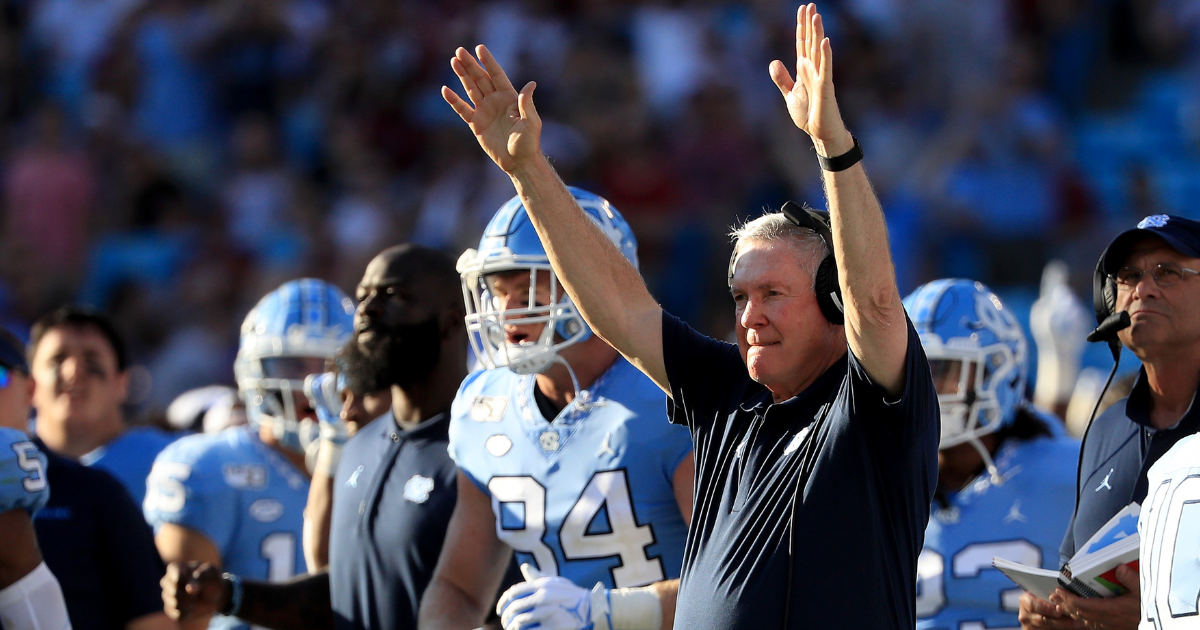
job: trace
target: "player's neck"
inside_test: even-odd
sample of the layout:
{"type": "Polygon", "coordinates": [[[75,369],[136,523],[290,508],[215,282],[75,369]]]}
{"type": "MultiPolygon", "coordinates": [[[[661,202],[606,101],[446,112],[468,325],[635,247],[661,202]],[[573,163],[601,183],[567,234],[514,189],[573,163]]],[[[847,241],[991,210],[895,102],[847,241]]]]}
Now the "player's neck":
{"type": "MultiPolygon", "coordinates": [[[[565,349],[559,355],[569,363],[582,390],[588,389],[602,375],[609,370],[618,358],[618,352],[594,335],[587,340],[565,349]]],[[[536,381],[539,391],[549,400],[556,410],[560,411],[573,401],[576,394],[574,384],[566,367],[558,363],[554,363],[542,373],[536,374],[536,381]]]]}
{"type": "Polygon", "coordinates": [[[261,442],[278,453],[282,457],[290,463],[298,470],[304,473],[308,477],[312,477],[308,468],[305,455],[302,453],[298,453],[283,447],[275,436],[273,430],[268,424],[264,423],[259,428],[258,436],[261,442]]]}

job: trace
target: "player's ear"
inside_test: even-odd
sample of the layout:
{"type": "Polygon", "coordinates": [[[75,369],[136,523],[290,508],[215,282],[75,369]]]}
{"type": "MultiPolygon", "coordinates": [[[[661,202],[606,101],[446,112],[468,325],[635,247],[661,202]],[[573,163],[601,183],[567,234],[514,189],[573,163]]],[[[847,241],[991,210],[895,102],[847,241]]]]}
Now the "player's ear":
{"type": "Polygon", "coordinates": [[[118,371],[114,379],[114,384],[117,389],[119,396],[120,403],[125,403],[127,401],[129,389],[130,371],[127,367],[124,371],[118,371]]]}
{"type": "Polygon", "coordinates": [[[26,375],[22,375],[21,379],[23,390],[24,388],[23,396],[26,407],[32,407],[32,402],[36,386],[36,381],[30,376],[26,375]]]}

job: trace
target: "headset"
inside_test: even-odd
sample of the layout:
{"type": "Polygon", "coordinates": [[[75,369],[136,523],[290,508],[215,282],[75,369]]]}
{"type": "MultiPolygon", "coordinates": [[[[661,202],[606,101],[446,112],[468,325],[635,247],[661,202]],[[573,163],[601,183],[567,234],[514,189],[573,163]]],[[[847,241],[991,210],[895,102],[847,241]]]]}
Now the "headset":
{"type": "Polygon", "coordinates": [[[1087,342],[1107,342],[1113,357],[1114,363],[1091,414],[1081,444],[1077,468],[1076,501],[1072,523],[1077,515],[1081,493],[1080,486],[1085,445],[1100,405],[1118,369],[1122,346],[1117,334],[1131,325],[1130,317],[1127,311],[1116,311],[1117,288],[1115,280],[1105,272],[1105,262],[1112,244],[1101,253],[1093,275],[1093,305],[1098,325],[1087,336],[1087,342]]]}
{"type": "MultiPolygon", "coordinates": [[[[827,253],[820,262],[814,275],[814,290],[819,307],[827,321],[836,325],[844,325],[844,305],[841,292],[828,213],[787,201],[782,205],[781,212],[792,225],[811,230],[821,239],[825,246],[827,253]]],[[[727,280],[731,286],[739,251],[735,248],[728,265],[727,280]]]]}

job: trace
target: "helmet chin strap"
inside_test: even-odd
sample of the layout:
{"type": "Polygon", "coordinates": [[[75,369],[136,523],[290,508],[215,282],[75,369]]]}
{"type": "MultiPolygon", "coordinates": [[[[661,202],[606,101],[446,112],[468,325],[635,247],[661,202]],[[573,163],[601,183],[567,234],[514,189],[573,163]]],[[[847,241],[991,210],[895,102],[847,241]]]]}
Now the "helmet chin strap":
{"type": "Polygon", "coordinates": [[[567,361],[560,354],[555,353],[549,364],[560,364],[565,367],[572,382],[574,394],[571,404],[575,405],[579,411],[587,411],[599,405],[599,403],[591,402],[591,394],[586,390],[580,390],[579,382],[573,369],[567,361]]]}
{"type": "Polygon", "coordinates": [[[993,485],[999,486],[1003,485],[1005,480],[999,473],[987,448],[977,436],[973,435],[966,440],[977,450],[983,461],[987,472],[993,485]]]}

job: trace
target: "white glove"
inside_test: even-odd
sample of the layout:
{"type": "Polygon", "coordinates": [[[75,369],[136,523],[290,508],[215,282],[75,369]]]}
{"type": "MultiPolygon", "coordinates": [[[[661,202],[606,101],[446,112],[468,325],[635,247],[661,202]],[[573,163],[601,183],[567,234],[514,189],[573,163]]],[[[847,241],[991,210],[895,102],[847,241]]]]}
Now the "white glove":
{"type": "Polygon", "coordinates": [[[497,610],[505,630],[528,630],[535,627],[544,630],[611,630],[608,620],[608,606],[604,587],[599,583],[590,591],[576,585],[565,578],[557,576],[543,577],[538,570],[528,564],[521,564],[521,571],[527,581],[512,586],[504,593],[497,604],[497,610]]]}
{"type": "Polygon", "coordinates": [[[1030,326],[1038,351],[1038,374],[1034,398],[1035,403],[1048,408],[1069,400],[1074,389],[1086,343],[1086,335],[1093,325],[1094,316],[1073,293],[1067,283],[1068,269],[1064,262],[1056,260],[1047,264],[1042,279],[1040,297],[1031,305],[1030,326]]]}

